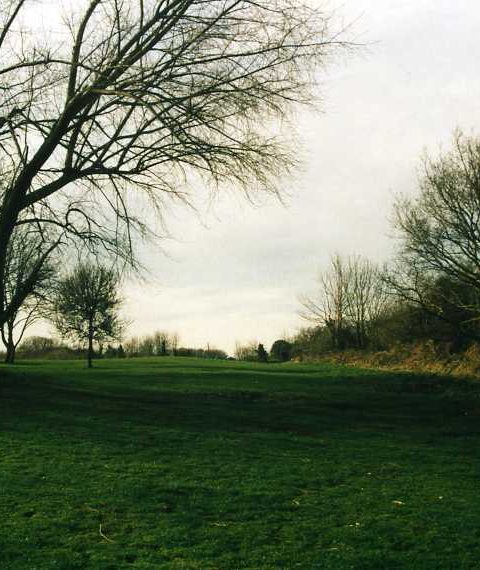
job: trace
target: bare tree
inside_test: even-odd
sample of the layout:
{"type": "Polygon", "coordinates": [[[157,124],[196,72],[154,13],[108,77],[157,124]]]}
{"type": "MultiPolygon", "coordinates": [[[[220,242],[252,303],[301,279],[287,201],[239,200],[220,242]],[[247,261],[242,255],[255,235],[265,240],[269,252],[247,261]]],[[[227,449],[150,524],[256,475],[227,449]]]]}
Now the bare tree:
{"type": "Polygon", "coordinates": [[[144,356],[152,356],[156,354],[156,347],[155,340],[153,336],[144,336],[141,340],[139,347],[139,355],[144,356]]]}
{"type": "Polygon", "coordinates": [[[55,264],[51,258],[59,244],[58,242],[50,243],[41,232],[21,226],[15,230],[9,243],[6,261],[6,274],[4,282],[4,296],[7,302],[12,308],[8,318],[0,329],[2,341],[6,349],[6,363],[14,364],[16,348],[22,340],[27,329],[37,321],[46,316],[50,301],[50,296],[55,280],[55,264]]]}
{"type": "Polygon", "coordinates": [[[165,331],[157,331],[152,334],[141,337],[135,337],[128,339],[125,345],[126,352],[131,356],[165,356],[169,354],[175,355],[178,347],[179,339],[179,335],[176,333],[172,333],[165,331]]]}
{"type": "Polygon", "coordinates": [[[166,356],[171,348],[171,336],[169,332],[163,331],[156,331],[153,336],[154,351],[153,354],[157,355],[166,356]]]}
{"type": "Polygon", "coordinates": [[[22,352],[24,352],[32,356],[42,356],[55,349],[56,348],[60,348],[63,346],[53,338],[49,337],[39,336],[32,336],[26,338],[22,343],[21,348],[22,352]]]}
{"type": "Polygon", "coordinates": [[[478,301],[480,293],[480,139],[456,133],[451,151],[442,155],[437,159],[426,158],[418,196],[412,198],[401,196],[397,199],[395,210],[395,224],[400,238],[400,248],[396,262],[390,269],[387,279],[389,285],[396,294],[408,302],[420,305],[427,311],[442,318],[446,314],[445,305],[456,306],[467,314],[470,321],[480,318],[480,305],[478,301]],[[452,286],[445,286],[448,280],[452,286]]]}
{"type": "Polygon", "coordinates": [[[126,354],[130,357],[139,356],[140,354],[141,339],[138,337],[131,337],[125,342],[123,346],[126,354]]]}
{"type": "Polygon", "coordinates": [[[177,354],[178,349],[180,340],[180,337],[178,333],[171,333],[170,336],[170,340],[171,352],[172,356],[176,356],[177,354]]]}
{"type": "MultiPolygon", "coordinates": [[[[8,174],[9,183],[0,197],[0,292],[4,290],[7,249],[16,224],[43,224],[66,234],[93,250],[100,248],[133,263],[132,232],[148,233],[153,219],[144,206],[149,200],[150,210],[162,217],[162,200],[172,197],[189,200],[182,188],[200,178],[217,185],[221,182],[240,186],[247,194],[258,188],[275,190],[275,177],[288,173],[295,161],[293,152],[273,133],[272,120],[285,117],[292,103],[311,103],[316,70],[343,44],[340,35],[329,30],[329,19],[324,13],[299,0],[151,0],[83,0],[65,17],[62,29],[48,30],[45,37],[32,25],[22,28],[22,21],[34,8],[28,0],[3,0],[0,7],[0,159],[8,174]]],[[[0,306],[0,324],[9,319],[13,309],[2,295],[0,306]]],[[[40,0],[34,5],[41,9],[45,0],[40,0]]]]}
{"type": "Polygon", "coordinates": [[[381,272],[375,264],[358,256],[352,256],[346,259],[337,254],[332,257],[329,270],[321,273],[319,277],[319,289],[316,295],[310,296],[302,296],[301,301],[303,306],[302,317],[318,326],[326,327],[330,333],[334,349],[341,350],[346,347],[348,337],[352,335],[352,330],[355,337],[355,343],[358,348],[366,348],[373,328],[377,320],[385,310],[388,303],[388,297],[381,272]]]}
{"type": "Polygon", "coordinates": [[[238,340],[235,344],[235,349],[234,354],[236,359],[240,360],[251,361],[256,361],[258,356],[258,341],[251,341],[245,344],[241,344],[238,340]]]}
{"type": "Polygon", "coordinates": [[[331,258],[330,265],[330,269],[319,274],[319,289],[317,294],[312,296],[303,295],[301,299],[303,309],[300,315],[305,319],[319,326],[324,326],[329,330],[332,340],[333,349],[344,349],[344,335],[346,327],[347,310],[348,306],[346,293],[347,283],[346,284],[348,268],[347,265],[340,255],[336,254],[331,258]]]}
{"type": "Polygon", "coordinates": [[[367,347],[372,329],[379,318],[385,311],[389,303],[389,298],[381,272],[376,264],[359,256],[353,256],[348,259],[344,282],[345,286],[346,312],[347,319],[354,329],[357,347],[362,349],[367,347]]]}

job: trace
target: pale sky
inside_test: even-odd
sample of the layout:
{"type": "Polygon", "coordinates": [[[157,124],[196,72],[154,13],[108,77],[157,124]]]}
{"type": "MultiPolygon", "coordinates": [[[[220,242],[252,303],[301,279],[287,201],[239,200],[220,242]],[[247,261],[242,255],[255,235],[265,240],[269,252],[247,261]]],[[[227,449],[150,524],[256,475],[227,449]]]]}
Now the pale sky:
{"type": "Polygon", "coordinates": [[[345,0],[337,3],[332,0],[327,6],[335,6],[346,22],[354,21],[355,39],[369,45],[360,55],[344,58],[322,76],[323,114],[304,113],[299,116],[299,130],[305,166],[290,185],[285,207],[271,198],[258,209],[231,195],[223,196],[198,216],[178,207],[167,220],[174,239],[147,247],[141,256],[150,269],[147,283],[133,282],[125,286],[125,313],[133,321],[127,334],[140,335],[160,329],[179,333],[182,346],[204,347],[208,343],[233,353],[235,342],[258,341],[269,349],[273,341],[300,328],[298,295],[313,288],[318,271],[326,267],[331,253],[360,254],[379,261],[387,260],[393,249],[388,220],[395,192],[415,192],[420,157],[425,149],[432,153],[449,146],[454,129],[459,128],[470,134],[480,132],[480,41],[480,5],[477,0],[345,0]]]}

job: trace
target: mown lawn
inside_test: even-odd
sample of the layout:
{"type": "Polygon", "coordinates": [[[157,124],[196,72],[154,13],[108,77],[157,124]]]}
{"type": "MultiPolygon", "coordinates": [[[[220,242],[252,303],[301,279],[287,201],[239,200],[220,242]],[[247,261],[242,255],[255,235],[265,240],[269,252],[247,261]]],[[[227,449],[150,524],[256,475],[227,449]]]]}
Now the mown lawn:
{"type": "Polygon", "coordinates": [[[118,569],[122,568],[229,569],[460,568],[480,568],[480,388],[473,383],[321,365],[260,365],[169,358],[101,361],[92,373],[81,362],[21,363],[14,368],[0,367],[0,569],[118,569]]]}

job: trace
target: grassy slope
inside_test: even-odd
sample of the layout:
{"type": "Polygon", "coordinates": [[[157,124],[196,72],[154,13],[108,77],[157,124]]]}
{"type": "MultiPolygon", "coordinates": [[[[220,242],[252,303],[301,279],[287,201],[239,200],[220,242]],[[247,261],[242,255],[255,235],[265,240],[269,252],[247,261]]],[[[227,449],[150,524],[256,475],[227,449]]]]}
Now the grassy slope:
{"type": "Polygon", "coordinates": [[[178,359],[102,361],[92,373],[76,362],[22,364],[14,369],[0,368],[0,569],[37,569],[170,568],[174,569],[373,568],[477,568],[480,557],[480,498],[478,494],[480,425],[476,412],[479,390],[473,385],[453,385],[447,381],[321,365],[258,365],[178,359]]]}

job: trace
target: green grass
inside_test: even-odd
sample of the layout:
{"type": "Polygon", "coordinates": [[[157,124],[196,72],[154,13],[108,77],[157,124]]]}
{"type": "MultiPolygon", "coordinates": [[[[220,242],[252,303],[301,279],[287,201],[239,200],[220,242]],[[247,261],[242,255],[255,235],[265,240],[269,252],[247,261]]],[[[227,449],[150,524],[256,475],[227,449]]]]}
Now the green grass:
{"type": "Polygon", "coordinates": [[[24,362],[13,368],[0,366],[0,569],[117,569],[121,568],[228,569],[461,568],[478,568],[480,559],[480,389],[473,383],[321,365],[260,365],[180,359],[102,360],[92,372],[79,362],[24,362]]]}

